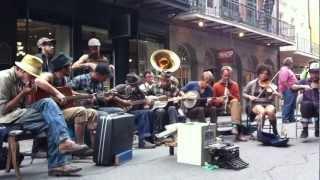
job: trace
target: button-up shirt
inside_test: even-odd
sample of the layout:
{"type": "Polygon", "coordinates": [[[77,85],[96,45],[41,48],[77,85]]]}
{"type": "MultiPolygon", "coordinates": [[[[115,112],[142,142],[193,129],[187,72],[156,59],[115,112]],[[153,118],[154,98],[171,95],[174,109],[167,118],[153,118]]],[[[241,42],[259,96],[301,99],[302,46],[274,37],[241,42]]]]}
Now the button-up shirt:
{"type": "Polygon", "coordinates": [[[99,82],[94,80],[93,81],[90,73],[87,74],[85,74],[74,77],[72,81],[72,85],[73,89],[82,91],[86,91],[88,93],[97,93],[102,92],[104,91],[104,87],[103,82],[99,82]]]}
{"type": "Polygon", "coordinates": [[[15,121],[23,115],[26,111],[26,109],[23,109],[23,100],[21,100],[19,107],[8,113],[4,113],[6,104],[16,96],[17,96],[22,89],[22,83],[17,77],[15,73],[15,68],[13,67],[11,68],[6,70],[0,71],[0,123],[11,123],[15,121]]]}
{"type": "Polygon", "coordinates": [[[280,92],[282,92],[282,93],[288,89],[290,89],[291,88],[293,84],[297,83],[297,81],[298,81],[294,72],[286,66],[284,66],[280,68],[278,83],[280,92]]]}

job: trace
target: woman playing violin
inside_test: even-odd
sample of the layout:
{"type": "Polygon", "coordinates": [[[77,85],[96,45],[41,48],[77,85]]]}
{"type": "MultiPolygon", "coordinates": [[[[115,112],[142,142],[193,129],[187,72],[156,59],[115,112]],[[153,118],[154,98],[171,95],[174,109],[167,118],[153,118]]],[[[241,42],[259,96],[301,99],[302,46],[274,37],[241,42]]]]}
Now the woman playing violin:
{"type": "Polygon", "coordinates": [[[281,95],[276,91],[276,85],[271,82],[271,71],[270,67],[264,64],[259,64],[256,71],[258,77],[248,83],[243,92],[243,96],[248,102],[248,106],[250,113],[255,113],[255,118],[258,122],[260,128],[262,128],[264,121],[267,115],[273,130],[273,134],[278,135],[276,124],[276,111],[274,103],[274,98],[281,95]]]}

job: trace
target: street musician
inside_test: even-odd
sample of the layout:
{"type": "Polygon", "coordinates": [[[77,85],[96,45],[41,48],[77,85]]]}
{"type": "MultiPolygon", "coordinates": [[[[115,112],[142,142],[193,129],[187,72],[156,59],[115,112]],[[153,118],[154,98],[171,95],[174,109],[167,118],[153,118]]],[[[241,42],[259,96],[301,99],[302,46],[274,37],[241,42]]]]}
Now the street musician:
{"type": "Polygon", "coordinates": [[[310,76],[308,79],[299,81],[298,83],[293,85],[292,88],[294,90],[302,90],[302,98],[300,111],[301,111],[302,118],[301,122],[303,127],[303,131],[301,133],[300,137],[303,138],[307,138],[308,136],[308,124],[311,123],[311,118],[314,117],[316,118],[315,123],[315,136],[319,138],[319,75],[320,71],[318,62],[314,62],[310,64],[309,69],[310,76]]]}
{"type": "Polygon", "coordinates": [[[275,101],[275,97],[281,95],[276,91],[276,87],[270,80],[271,74],[271,70],[269,66],[263,64],[259,64],[257,68],[257,76],[259,77],[251,81],[247,84],[243,91],[243,96],[248,102],[250,114],[252,111],[256,115],[255,118],[258,123],[258,130],[261,130],[263,127],[264,121],[267,115],[272,127],[274,135],[278,135],[277,127],[276,110],[274,103],[275,101]]]}

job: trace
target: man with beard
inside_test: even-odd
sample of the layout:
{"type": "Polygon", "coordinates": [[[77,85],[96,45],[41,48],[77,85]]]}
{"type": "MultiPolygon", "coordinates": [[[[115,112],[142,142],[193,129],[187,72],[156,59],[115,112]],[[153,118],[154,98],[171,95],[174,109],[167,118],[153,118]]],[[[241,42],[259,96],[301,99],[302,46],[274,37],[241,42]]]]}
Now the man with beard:
{"type": "Polygon", "coordinates": [[[129,73],[128,75],[127,73],[125,84],[120,84],[115,87],[112,91],[113,91],[125,98],[125,99],[120,100],[122,101],[121,103],[127,106],[130,106],[130,110],[129,108],[127,112],[135,115],[135,123],[137,127],[139,140],[139,148],[146,149],[153,148],[156,146],[150,142],[149,142],[144,139],[151,137],[151,133],[152,131],[151,127],[152,121],[152,111],[148,109],[144,109],[145,104],[149,103],[146,99],[145,94],[140,90],[139,86],[141,83],[140,77],[134,73],[129,73]],[[136,101],[141,101],[146,100],[142,103],[134,105],[133,102],[136,101]]]}
{"type": "MultiPolygon", "coordinates": [[[[88,151],[86,155],[91,155],[93,152],[95,141],[95,132],[97,124],[97,114],[96,110],[90,108],[86,108],[81,106],[77,106],[75,107],[71,107],[63,109],[64,116],[67,121],[71,121],[74,125],[75,133],[75,139],[78,144],[84,144],[84,140],[85,130],[89,130],[91,146],[92,149],[88,151]]],[[[45,73],[41,75],[42,77],[55,87],[69,87],[71,90],[71,83],[69,77],[71,73],[71,69],[72,59],[64,54],[59,54],[53,58],[51,63],[52,73],[45,73]]],[[[72,92],[73,95],[79,95],[80,93],[73,91],[72,92]]]]}
{"type": "Polygon", "coordinates": [[[292,88],[294,90],[301,90],[303,91],[303,95],[301,103],[301,107],[300,109],[302,118],[301,122],[303,127],[303,130],[300,137],[303,138],[307,138],[308,136],[308,125],[311,121],[311,118],[316,118],[315,123],[315,136],[319,138],[319,75],[320,71],[318,62],[312,62],[314,63],[310,64],[309,70],[310,76],[308,79],[299,81],[298,83],[293,85],[292,88]]]}
{"type": "Polygon", "coordinates": [[[31,55],[26,55],[21,62],[15,62],[15,66],[6,70],[0,71],[0,124],[11,127],[17,125],[20,127],[25,127],[25,125],[37,124],[43,122],[48,125],[47,133],[48,143],[48,174],[51,176],[69,176],[81,170],[81,168],[70,166],[66,153],[81,153],[87,150],[87,146],[83,145],[79,145],[70,139],[64,117],[60,109],[54,101],[50,98],[44,98],[37,101],[30,101],[33,99],[33,95],[38,88],[51,94],[58,99],[61,103],[65,103],[65,96],[45,81],[38,78],[41,72],[42,66],[42,61],[41,59],[31,55]]]}
{"type": "Polygon", "coordinates": [[[55,41],[56,40],[45,37],[43,37],[39,39],[37,43],[37,47],[39,48],[40,53],[35,55],[41,59],[42,59],[43,63],[42,70],[43,72],[47,72],[51,71],[50,63],[55,53],[55,47],[54,49],[55,43],[55,41]]]}
{"type": "Polygon", "coordinates": [[[102,63],[104,63],[109,64],[108,59],[104,56],[101,54],[100,49],[101,45],[100,41],[96,38],[91,38],[88,42],[89,51],[88,54],[85,54],[80,57],[72,66],[73,71],[74,70],[77,69],[81,69],[86,70],[86,72],[94,70],[97,64],[102,63]]]}

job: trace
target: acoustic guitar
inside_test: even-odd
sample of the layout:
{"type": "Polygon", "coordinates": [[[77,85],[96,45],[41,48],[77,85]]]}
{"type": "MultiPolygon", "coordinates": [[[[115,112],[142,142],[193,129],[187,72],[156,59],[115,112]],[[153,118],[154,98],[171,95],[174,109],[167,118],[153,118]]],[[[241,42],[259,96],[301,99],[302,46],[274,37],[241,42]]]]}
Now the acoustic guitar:
{"type": "Polygon", "coordinates": [[[66,99],[66,104],[65,102],[62,106],[59,102],[57,98],[53,97],[52,96],[52,95],[45,91],[39,88],[37,88],[36,92],[33,93],[28,96],[27,97],[27,104],[31,104],[41,99],[50,97],[57,102],[60,106],[60,107],[64,109],[67,108],[78,106],[77,101],[79,100],[88,99],[92,99],[93,97],[93,95],[87,94],[74,95],[72,91],[72,88],[64,86],[62,87],[56,87],[56,89],[64,95],[65,95],[66,99]]]}

